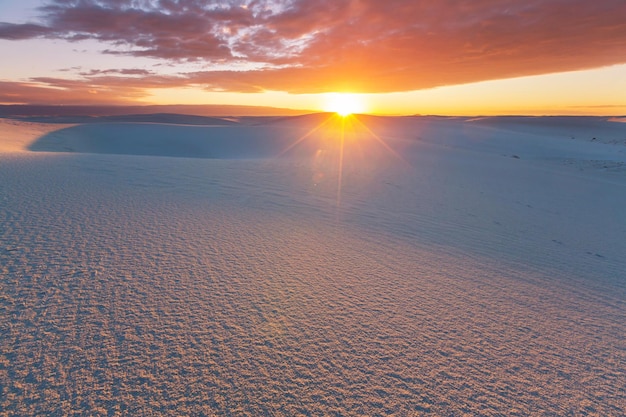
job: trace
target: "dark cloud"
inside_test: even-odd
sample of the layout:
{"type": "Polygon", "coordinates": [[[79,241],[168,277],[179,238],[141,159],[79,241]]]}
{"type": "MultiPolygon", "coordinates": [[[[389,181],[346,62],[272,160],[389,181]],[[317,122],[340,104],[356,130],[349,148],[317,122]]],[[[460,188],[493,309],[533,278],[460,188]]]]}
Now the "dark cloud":
{"type": "Polygon", "coordinates": [[[46,20],[50,28],[50,36],[70,40],[79,40],[92,39],[110,43],[117,46],[130,46],[130,49],[108,49],[109,53],[159,58],[188,60],[205,59],[210,60],[232,58],[230,50],[224,40],[214,34],[215,21],[219,21],[219,16],[215,16],[192,9],[177,10],[173,8],[165,8],[157,10],[148,10],[132,7],[140,2],[126,1],[104,2],[87,0],[78,2],[57,1],[43,9],[46,13],[46,20]]]}
{"type": "Polygon", "coordinates": [[[13,40],[18,40],[29,39],[38,37],[42,37],[50,33],[52,31],[47,27],[34,24],[16,24],[0,22],[0,39],[13,40]]]}
{"type": "MultiPolygon", "coordinates": [[[[345,90],[368,92],[404,91],[485,80],[592,68],[626,62],[626,2],[622,0],[450,0],[318,0],[258,0],[209,2],[197,0],[55,0],[42,8],[43,24],[0,24],[0,38],[14,40],[42,37],[71,40],[92,39],[107,43],[106,53],[151,57],[172,61],[201,61],[207,64],[249,63],[258,69],[243,71],[205,71],[167,78],[175,84],[200,85],[209,90],[251,91],[278,90],[297,93],[345,90]]],[[[118,76],[131,75],[123,83],[143,87],[137,75],[146,75],[154,82],[154,74],[117,72],[118,76]]],[[[94,82],[93,77],[114,74],[101,71],[83,74],[82,83],[94,82]]]]}

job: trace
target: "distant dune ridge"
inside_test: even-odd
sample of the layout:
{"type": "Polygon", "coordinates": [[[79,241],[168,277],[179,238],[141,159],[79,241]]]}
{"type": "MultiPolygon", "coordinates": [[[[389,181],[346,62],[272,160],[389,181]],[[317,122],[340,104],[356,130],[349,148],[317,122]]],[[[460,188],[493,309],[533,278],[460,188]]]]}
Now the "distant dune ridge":
{"type": "MultiPolygon", "coordinates": [[[[62,128],[46,127],[48,134],[39,137],[27,146],[29,150],[37,151],[122,154],[209,158],[266,158],[276,155],[311,130],[320,129],[326,135],[335,135],[327,121],[333,117],[328,113],[281,117],[213,117],[161,113],[89,117],[85,116],[37,116],[6,119],[30,122],[31,127],[57,123],[67,125],[62,128]]],[[[527,141],[514,144],[521,149],[525,147],[540,147],[539,152],[544,152],[546,147],[557,146],[557,152],[583,146],[580,142],[599,142],[626,146],[625,130],[617,118],[564,116],[560,117],[533,117],[511,116],[506,117],[454,118],[423,116],[402,117],[360,116],[353,129],[372,141],[371,134],[367,133],[368,125],[393,137],[405,136],[400,142],[410,138],[424,140],[425,136],[432,135],[428,140],[434,143],[458,146],[480,146],[482,151],[488,147],[501,146],[503,152],[510,148],[510,139],[503,141],[499,134],[505,131],[510,137],[525,136],[527,141]],[[563,138],[578,140],[576,146],[561,142],[563,138]]],[[[312,138],[299,145],[303,146],[315,140],[312,138]]],[[[315,145],[308,150],[318,151],[315,145]]]]}
{"type": "Polygon", "coordinates": [[[315,415],[456,415],[586,415],[613,416],[626,415],[626,215],[626,124],[619,118],[585,117],[394,117],[360,116],[343,119],[331,114],[187,115],[178,113],[68,114],[23,114],[0,118],[0,410],[7,415],[315,415]]]}
{"type": "Polygon", "coordinates": [[[282,116],[312,113],[306,110],[298,110],[265,106],[219,105],[150,105],[120,106],[52,105],[0,105],[0,116],[7,117],[91,117],[124,116],[143,114],[177,114],[183,116],[202,116],[206,117],[225,116],[282,116]]]}

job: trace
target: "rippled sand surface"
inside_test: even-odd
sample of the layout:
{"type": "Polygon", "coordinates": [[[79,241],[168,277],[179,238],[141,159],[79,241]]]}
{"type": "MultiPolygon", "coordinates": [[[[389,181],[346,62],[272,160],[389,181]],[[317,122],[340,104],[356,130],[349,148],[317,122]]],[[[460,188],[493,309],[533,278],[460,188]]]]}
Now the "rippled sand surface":
{"type": "MultiPolygon", "coordinates": [[[[203,415],[262,416],[575,415],[620,416],[626,411],[626,215],[626,177],[622,144],[555,138],[545,150],[533,125],[521,148],[519,128],[507,130],[482,120],[470,134],[457,120],[434,126],[417,125],[397,131],[387,125],[372,128],[388,146],[345,143],[340,183],[337,146],[314,136],[301,142],[307,151],[294,156],[268,157],[273,148],[256,158],[235,158],[234,148],[201,148],[218,153],[228,149],[230,159],[188,158],[117,153],[11,152],[0,153],[0,415],[203,415]]],[[[66,131],[42,143],[63,146],[77,139],[66,131]]],[[[239,129],[239,139],[250,134],[248,128],[239,129]]],[[[264,131],[259,137],[271,138],[276,131],[264,131]]]]}

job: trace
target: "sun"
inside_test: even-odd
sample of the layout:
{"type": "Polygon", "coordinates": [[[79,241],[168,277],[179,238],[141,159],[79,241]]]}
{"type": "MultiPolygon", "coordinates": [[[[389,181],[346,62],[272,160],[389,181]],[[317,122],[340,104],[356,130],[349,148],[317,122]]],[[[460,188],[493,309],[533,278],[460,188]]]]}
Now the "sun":
{"type": "Polygon", "coordinates": [[[326,101],[324,107],[324,111],[334,112],[344,117],[355,113],[359,113],[365,111],[365,106],[362,98],[358,94],[342,93],[330,93],[326,95],[326,101]]]}

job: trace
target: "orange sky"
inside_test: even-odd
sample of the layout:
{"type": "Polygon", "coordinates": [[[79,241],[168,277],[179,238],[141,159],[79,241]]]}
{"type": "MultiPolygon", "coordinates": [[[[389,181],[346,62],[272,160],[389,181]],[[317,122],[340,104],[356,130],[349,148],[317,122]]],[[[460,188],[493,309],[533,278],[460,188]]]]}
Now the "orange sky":
{"type": "Polygon", "coordinates": [[[0,7],[0,53],[5,63],[0,68],[0,103],[9,104],[240,104],[323,110],[327,92],[360,93],[367,112],[401,114],[626,114],[626,72],[626,3],[622,0],[527,0],[458,0],[453,2],[417,0],[337,0],[317,1],[245,0],[214,2],[195,0],[170,1],[86,0],[76,3],[59,0],[5,0],[0,7]]]}

